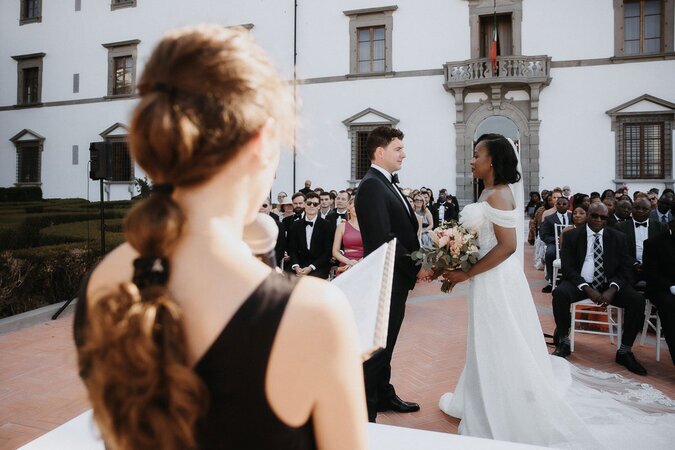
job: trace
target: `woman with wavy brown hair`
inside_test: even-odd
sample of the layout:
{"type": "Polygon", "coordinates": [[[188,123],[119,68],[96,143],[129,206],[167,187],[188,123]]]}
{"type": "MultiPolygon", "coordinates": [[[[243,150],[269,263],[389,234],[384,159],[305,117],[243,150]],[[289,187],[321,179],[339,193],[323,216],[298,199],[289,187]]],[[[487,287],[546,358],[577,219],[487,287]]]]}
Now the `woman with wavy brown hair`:
{"type": "Polygon", "coordinates": [[[296,281],[284,278],[256,259],[241,238],[245,224],[252,222],[273,181],[280,155],[280,143],[289,143],[292,132],[293,102],[286,87],[248,33],[213,25],[174,30],[164,37],[153,52],[138,85],[140,101],[133,114],[129,136],[132,156],[155,183],[153,193],[133,208],[124,222],[127,242],[106,256],[83,284],[75,319],[75,333],[80,371],[93,406],[94,417],[109,449],[265,448],[362,448],[366,447],[364,390],[354,323],[342,294],[328,283],[308,277],[296,281]]]}

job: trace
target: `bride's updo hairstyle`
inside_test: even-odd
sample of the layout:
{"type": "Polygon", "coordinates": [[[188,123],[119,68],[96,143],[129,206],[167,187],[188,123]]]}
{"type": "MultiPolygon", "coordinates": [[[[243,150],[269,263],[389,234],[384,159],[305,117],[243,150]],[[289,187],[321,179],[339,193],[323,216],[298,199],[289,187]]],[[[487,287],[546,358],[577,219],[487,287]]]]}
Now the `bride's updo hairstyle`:
{"type": "Polygon", "coordinates": [[[490,133],[481,135],[476,142],[476,147],[482,142],[492,158],[492,165],[495,175],[494,184],[512,184],[521,180],[521,174],[517,171],[518,160],[514,149],[509,141],[504,136],[499,134],[490,133]]]}
{"type": "Polygon", "coordinates": [[[292,97],[263,52],[255,44],[247,31],[206,25],[170,31],[154,49],[138,85],[140,101],[133,114],[129,136],[132,157],[154,181],[155,190],[148,198],[135,205],[125,220],[125,238],[138,253],[133,279],[88,304],[88,323],[77,340],[80,374],[86,385],[96,421],[109,449],[195,449],[194,426],[206,407],[207,390],[188,363],[181,309],[167,291],[170,257],[180,238],[186,216],[171,195],[174,188],[185,189],[204,183],[218,173],[265,124],[270,123],[282,143],[291,143],[294,113],[292,97]]]}

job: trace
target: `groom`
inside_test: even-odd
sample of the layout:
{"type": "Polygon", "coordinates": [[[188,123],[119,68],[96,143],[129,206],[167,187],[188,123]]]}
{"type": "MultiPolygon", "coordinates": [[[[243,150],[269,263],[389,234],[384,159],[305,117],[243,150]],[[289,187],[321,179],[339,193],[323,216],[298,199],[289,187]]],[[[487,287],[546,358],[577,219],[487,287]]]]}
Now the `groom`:
{"type": "Polygon", "coordinates": [[[392,354],[404,316],[406,300],[410,290],[414,288],[420,269],[408,255],[419,248],[417,233],[418,223],[414,212],[397,185],[398,177],[394,172],[400,170],[405,154],[402,141],[404,135],[399,129],[382,126],[373,130],[367,138],[366,149],[371,162],[371,166],[359,184],[355,201],[355,205],[366,256],[393,238],[397,238],[395,262],[386,348],[364,363],[364,372],[369,421],[375,422],[377,412],[392,411],[409,413],[419,410],[419,404],[400,400],[390,382],[392,354]]]}

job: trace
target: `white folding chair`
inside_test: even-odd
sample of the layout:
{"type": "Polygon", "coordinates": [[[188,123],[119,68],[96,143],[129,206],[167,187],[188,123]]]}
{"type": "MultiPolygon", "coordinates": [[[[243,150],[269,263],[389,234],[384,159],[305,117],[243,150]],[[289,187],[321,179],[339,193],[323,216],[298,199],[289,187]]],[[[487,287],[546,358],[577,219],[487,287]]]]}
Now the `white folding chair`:
{"type": "Polygon", "coordinates": [[[617,339],[617,347],[622,335],[623,313],[623,309],[619,307],[608,305],[606,309],[598,305],[589,299],[586,299],[579,302],[573,303],[571,309],[572,326],[570,332],[570,351],[574,353],[575,333],[581,333],[601,335],[606,335],[610,337],[610,341],[613,345],[615,336],[617,339]],[[601,331],[578,329],[576,328],[577,324],[583,324],[581,323],[608,326],[608,331],[601,331]],[[577,309],[578,304],[589,308],[584,308],[583,312],[592,316],[590,319],[577,319],[575,314],[579,311],[583,311],[577,309]],[[607,317],[606,321],[597,319],[603,317],[607,317]]]}
{"type": "Polygon", "coordinates": [[[646,338],[648,329],[650,328],[655,331],[656,349],[656,361],[660,363],[661,341],[666,339],[662,334],[661,320],[656,310],[651,302],[647,298],[645,309],[645,318],[640,341],[640,345],[644,345],[646,338]]]}
{"type": "Polygon", "coordinates": [[[559,224],[555,224],[554,227],[555,242],[556,254],[556,258],[553,263],[552,285],[552,289],[555,289],[557,285],[561,270],[560,245],[560,236],[562,232],[568,225],[559,224]]]}

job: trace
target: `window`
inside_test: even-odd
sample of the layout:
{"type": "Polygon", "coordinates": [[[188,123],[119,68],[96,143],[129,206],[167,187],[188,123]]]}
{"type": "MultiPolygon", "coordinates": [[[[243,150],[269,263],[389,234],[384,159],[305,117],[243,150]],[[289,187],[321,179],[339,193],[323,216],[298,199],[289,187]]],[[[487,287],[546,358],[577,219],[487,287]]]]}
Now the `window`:
{"type": "Polygon", "coordinates": [[[137,54],[137,46],[140,40],[130,40],[121,42],[102,44],[108,51],[108,84],[107,95],[112,97],[117,96],[132,96],[135,88],[137,54]]]}
{"type": "Polygon", "coordinates": [[[113,91],[112,94],[114,95],[131,94],[133,81],[132,77],[133,69],[133,60],[131,56],[113,57],[114,71],[113,91]]]}
{"type": "Polygon", "coordinates": [[[393,20],[392,13],[399,8],[395,6],[382,7],[343,11],[350,19],[349,29],[350,41],[350,74],[376,74],[384,74],[392,71],[392,51],[391,44],[392,40],[393,20]]]}
{"type": "MultiPolygon", "coordinates": [[[[510,13],[508,14],[498,14],[496,18],[497,20],[497,56],[512,56],[512,18],[510,13]]],[[[480,58],[485,58],[489,57],[490,46],[493,39],[494,19],[493,15],[480,16],[480,58]]]]}
{"type": "Polygon", "coordinates": [[[673,177],[673,131],[675,123],[675,104],[647,94],[645,94],[606,112],[611,117],[612,129],[616,134],[616,184],[631,180],[641,179],[648,180],[659,180],[667,183],[673,177]]]}
{"type": "Polygon", "coordinates": [[[17,61],[17,105],[40,105],[41,99],[42,63],[45,53],[13,56],[12,58],[17,61]]]}
{"type": "Polygon", "coordinates": [[[358,73],[384,72],[385,68],[385,26],[379,26],[373,27],[360,28],[357,30],[358,38],[358,73]]]}
{"type": "Polygon", "coordinates": [[[17,153],[17,164],[16,185],[32,185],[41,183],[41,155],[45,138],[30,130],[25,129],[10,139],[14,143],[17,153]]]}
{"type": "Polygon", "coordinates": [[[113,10],[130,7],[136,7],[136,0],[111,0],[111,10],[113,10]]]}
{"type": "Polygon", "coordinates": [[[662,19],[662,7],[661,0],[637,0],[633,1],[626,1],[624,5],[624,55],[632,55],[658,53],[662,51],[662,41],[661,37],[662,19]]]}
{"type": "Polygon", "coordinates": [[[664,158],[663,137],[664,123],[643,123],[635,124],[625,123],[623,132],[624,164],[623,163],[624,178],[633,179],[648,179],[655,178],[659,179],[664,177],[664,158]]]}
{"type": "Polygon", "coordinates": [[[675,0],[613,0],[615,37],[615,57],[630,56],[634,57],[645,56],[661,53],[668,53],[673,51],[674,30],[673,20],[668,20],[675,15],[675,0]]]}
{"type": "Polygon", "coordinates": [[[348,180],[351,186],[355,186],[363,177],[368,170],[371,164],[366,148],[366,144],[369,133],[375,128],[383,125],[396,126],[400,120],[380,112],[372,108],[368,108],[346,119],[342,122],[348,129],[349,135],[351,142],[351,157],[350,180],[348,180]]]}
{"type": "Polygon", "coordinates": [[[24,25],[24,24],[41,22],[41,0],[21,0],[20,21],[20,25],[24,25]]]}
{"type": "Polygon", "coordinates": [[[111,138],[107,141],[111,143],[111,155],[112,165],[110,182],[128,182],[133,180],[133,167],[126,139],[120,138],[111,138]]]}

